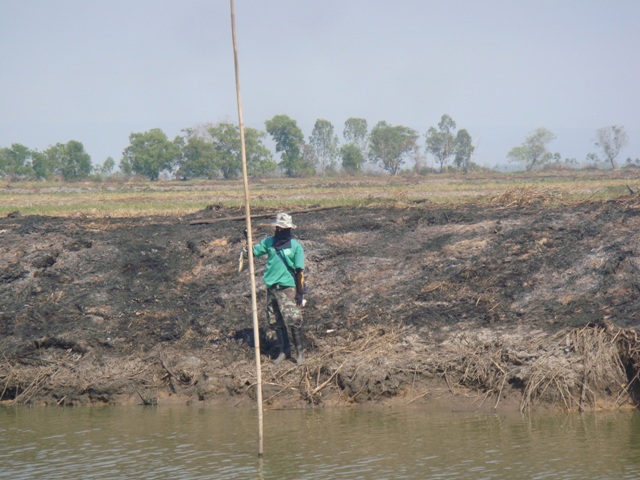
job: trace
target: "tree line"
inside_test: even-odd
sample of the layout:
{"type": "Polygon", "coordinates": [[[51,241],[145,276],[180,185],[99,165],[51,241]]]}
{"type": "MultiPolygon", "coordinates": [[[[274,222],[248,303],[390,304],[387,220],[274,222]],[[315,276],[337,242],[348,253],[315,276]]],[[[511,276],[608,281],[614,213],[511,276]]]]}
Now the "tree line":
{"type": "MultiPolygon", "coordinates": [[[[576,166],[579,162],[574,158],[566,158],[562,161],[560,153],[551,153],[548,148],[549,143],[556,139],[555,135],[545,128],[538,128],[527,136],[523,144],[512,149],[507,155],[508,160],[524,165],[526,172],[553,164],[557,165],[576,166]]],[[[623,126],[614,125],[597,129],[594,145],[601,151],[602,157],[594,152],[587,154],[586,165],[594,168],[604,164],[613,169],[618,168],[618,158],[621,151],[628,143],[628,136],[623,126]]],[[[629,156],[626,160],[626,164],[630,166],[640,166],[640,159],[632,160],[629,156]]]]}
{"type": "MultiPolygon", "coordinates": [[[[437,125],[429,128],[424,134],[424,144],[422,148],[417,144],[421,135],[415,130],[405,126],[379,121],[370,130],[366,119],[351,117],[344,122],[341,141],[332,123],[323,119],[316,120],[310,136],[306,140],[296,121],[286,115],[277,115],[265,122],[265,131],[245,128],[245,151],[249,176],[260,177],[282,175],[293,177],[361,172],[367,163],[392,175],[400,173],[408,160],[413,160],[414,171],[421,173],[428,171],[454,171],[466,172],[480,168],[473,160],[474,150],[473,140],[467,129],[458,129],[455,121],[445,113],[437,125]],[[438,169],[427,168],[425,155],[431,155],[438,169]],[[265,145],[269,138],[275,146],[275,154],[265,145]]],[[[238,126],[227,122],[184,129],[183,134],[171,139],[160,129],[131,133],[128,146],[124,149],[117,174],[125,177],[136,175],[155,181],[164,174],[179,179],[237,179],[242,173],[240,131],[238,126]]],[[[117,163],[109,156],[101,166],[93,166],[91,158],[80,141],[72,140],[65,144],[58,143],[41,152],[19,144],[0,149],[0,177],[18,180],[44,180],[61,177],[68,181],[83,180],[92,176],[103,177],[113,175],[117,163]]],[[[509,160],[523,164],[527,171],[562,161],[559,153],[551,154],[547,146],[556,136],[545,128],[539,128],[529,135],[521,145],[512,149],[507,156],[509,160]]],[[[628,140],[623,127],[614,126],[599,129],[597,145],[612,168],[616,168],[616,158],[628,140]]],[[[601,162],[597,154],[590,154],[589,161],[601,162]]],[[[573,159],[565,159],[564,164],[578,163],[573,159]]]]}
{"type": "MultiPolygon", "coordinates": [[[[358,173],[368,163],[395,176],[411,158],[418,167],[424,158],[418,145],[419,133],[411,128],[380,121],[369,130],[367,120],[360,118],[349,118],[344,124],[341,141],[332,123],[319,118],[307,140],[295,120],[286,115],[277,115],[265,122],[265,131],[246,127],[244,134],[248,175],[259,177],[282,175],[293,177],[335,174],[341,170],[348,173],[358,173]],[[275,155],[266,145],[269,138],[275,146],[275,155]]],[[[237,179],[242,172],[240,131],[238,126],[227,122],[222,122],[214,125],[201,125],[183,130],[183,134],[171,139],[160,129],[131,133],[119,163],[119,174],[125,176],[137,175],[157,181],[164,173],[179,179],[237,179]]],[[[71,181],[112,174],[116,166],[115,161],[109,157],[100,167],[93,167],[90,157],[81,142],[73,140],[65,144],[58,143],[41,152],[19,144],[0,149],[0,176],[17,180],[44,180],[59,177],[71,181]]],[[[442,171],[452,160],[455,168],[466,171],[474,166],[471,160],[474,149],[471,136],[464,128],[456,132],[456,123],[447,115],[443,115],[438,127],[431,127],[425,134],[425,153],[433,155],[442,171]]]]}

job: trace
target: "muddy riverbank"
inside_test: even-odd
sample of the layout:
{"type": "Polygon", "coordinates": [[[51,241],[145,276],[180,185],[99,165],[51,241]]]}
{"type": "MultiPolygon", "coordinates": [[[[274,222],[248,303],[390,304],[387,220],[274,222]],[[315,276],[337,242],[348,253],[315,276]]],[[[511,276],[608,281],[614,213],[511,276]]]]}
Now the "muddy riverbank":
{"type": "MultiPolygon", "coordinates": [[[[307,364],[271,364],[274,346],[270,332],[262,332],[264,399],[269,408],[339,405],[438,402],[482,409],[530,408],[633,408],[637,403],[639,352],[637,337],[640,303],[640,202],[636,194],[611,201],[558,206],[529,194],[500,195],[487,204],[441,207],[426,202],[293,212],[297,236],[306,249],[307,305],[304,312],[307,336],[307,364]]],[[[244,224],[241,211],[213,206],[184,217],[104,218],[60,218],[13,215],[0,219],[0,393],[3,403],[72,404],[180,401],[249,405],[255,397],[254,353],[251,347],[250,273],[236,271],[244,224]]],[[[254,239],[271,234],[266,221],[256,217],[254,239]]],[[[265,290],[258,277],[258,305],[264,305],[265,290]]],[[[259,258],[255,265],[260,278],[264,263],[259,258]]]]}

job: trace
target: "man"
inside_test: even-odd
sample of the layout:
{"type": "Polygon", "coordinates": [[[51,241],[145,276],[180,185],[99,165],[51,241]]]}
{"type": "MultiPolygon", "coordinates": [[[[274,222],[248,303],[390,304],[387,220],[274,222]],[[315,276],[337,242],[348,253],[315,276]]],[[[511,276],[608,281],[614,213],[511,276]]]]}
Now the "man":
{"type": "Polygon", "coordinates": [[[279,354],[273,363],[279,363],[286,358],[291,358],[290,345],[291,338],[296,350],[296,364],[304,364],[304,352],[301,308],[303,304],[304,286],[304,251],[300,243],[292,237],[292,229],[296,228],[292,221],[292,217],[286,213],[278,213],[275,220],[270,224],[275,227],[274,235],[266,238],[252,248],[254,257],[268,255],[263,279],[267,287],[267,317],[270,327],[276,330],[279,348],[279,354]]]}

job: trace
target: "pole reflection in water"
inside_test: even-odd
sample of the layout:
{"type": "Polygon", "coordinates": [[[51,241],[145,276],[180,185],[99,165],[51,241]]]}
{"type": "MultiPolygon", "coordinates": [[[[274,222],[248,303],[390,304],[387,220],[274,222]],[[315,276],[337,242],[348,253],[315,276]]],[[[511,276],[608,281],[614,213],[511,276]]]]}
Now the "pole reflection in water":
{"type": "Polygon", "coordinates": [[[340,409],[278,411],[265,411],[264,459],[258,458],[255,451],[255,411],[210,407],[199,408],[159,406],[155,407],[61,408],[0,408],[0,478],[24,479],[43,478],[123,479],[127,478],[218,479],[415,479],[434,478],[479,479],[518,478],[555,479],[640,478],[640,414],[633,412],[568,415],[563,414],[503,415],[435,412],[418,408],[385,410],[340,409]]]}

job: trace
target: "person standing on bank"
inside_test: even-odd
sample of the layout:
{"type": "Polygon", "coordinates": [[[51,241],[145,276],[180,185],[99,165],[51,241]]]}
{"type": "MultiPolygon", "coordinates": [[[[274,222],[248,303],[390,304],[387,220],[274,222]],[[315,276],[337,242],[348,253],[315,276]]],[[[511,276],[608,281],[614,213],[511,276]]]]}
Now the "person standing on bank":
{"type": "Polygon", "coordinates": [[[274,235],[266,238],[252,248],[254,257],[267,256],[265,271],[263,279],[267,287],[267,319],[270,327],[274,329],[276,333],[279,347],[279,354],[273,363],[279,363],[286,358],[291,358],[290,340],[294,344],[296,351],[296,364],[304,364],[304,350],[302,316],[301,309],[303,305],[304,285],[304,251],[302,245],[292,237],[292,229],[296,228],[292,221],[292,217],[286,213],[278,213],[275,220],[270,224],[275,227],[274,235]]]}

